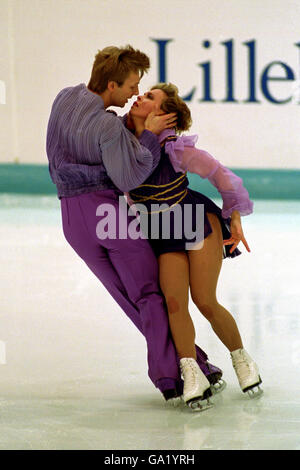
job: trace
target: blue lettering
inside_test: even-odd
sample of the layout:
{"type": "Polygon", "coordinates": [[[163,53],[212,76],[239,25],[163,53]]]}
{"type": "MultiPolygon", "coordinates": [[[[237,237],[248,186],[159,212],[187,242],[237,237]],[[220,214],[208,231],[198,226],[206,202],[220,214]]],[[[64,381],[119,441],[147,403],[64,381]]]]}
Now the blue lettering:
{"type": "Polygon", "coordinates": [[[203,88],[203,93],[204,97],[198,101],[202,102],[212,102],[216,101],[211,97],[211,70],[210,66],[211,66],[210,62],[205,62],[207,63],[202,63],[198,64],[199,66],[203,68],[204,73],[203,88]]]}
{"type": "Polygon", "coordinates": [[[187,102],[191,101],[193,98],[196,91],[196,87],[193,87],[193,88],[190,93],[189,93],[184,97],[182,97],[183,100],[187,102]]]}
{"type": "Polygon", "coordinates": [[[229,40],[221,43],[222,44],[226,47],[226,68],[227,82],[226,86],[227,90],[227,95],[226,99],[221,102],[237,102],[233,95],[234,95],[234,86],[233,55],[233,40],[229,40]]]}
{"type": "Polygon", "coordinates": [[[158,44],[158,81],[159,83],[163,83],[167,82],[166,63],[166,45],[170,42],[174,40],[172,39],[150,39],[158,44]]]}
{"type": "MultiPolygon", "coordinates": [[[[158,44],[158,82],[164,83],[167,82],[167,78],[166,65],[167,61],[166,56],[166,47],[169,42],[173,41],[173,39],[150,39],[158,44]]],[[[191,101],[193,98],[194,94],[196,90],[195,86],[190,93],[189,93],[184,97],[181,98],[186,101],[191,101]]]]}
{"type": "MultiPolygon", "coordinates": [[[[289,65],[279,61],[274,61],[267,65],[262,73],[260,82],[262,93],[267,100],[275,104],[284,104],[292,101],[292,95],[285,99],[277,99],[270,93],[269,84],[270,81],[291,81],[296,79],[293,71],[289,65]],[[285,76],[271,76],[271,70],[274,65],[280,66],[285,73],[285,76]]],[[[232,39],[219,43],[224,46],[226,51],[225,60],[225,73],[226,97],[220,102],[239,103],[234,94],[234,40],[232,39]]],[[[261,103],[256,96],[256,41],[252,40],[241,43],[248,48],[248,98],[242,103],[261,103]]],[[[167,46],[173,39],[150,39],[158,45],[158,82],[167,82],[167,46]]],[[[212,76],[212,66],[210,60],[197,65],[202,69],[203,87],[203,96],[197,101],[202,102],[217,102],[212,96],[211,86],[212,76]]],[[[181,98],[186,101],[192,101],[195,95],[197,87],[193,87],[191,91],[181,98]]],[[[210,40],[204,40],[202,44],[204,48],[208,49],[212,46],[210,40]]],[[[300,48],[300,41],[293,44],[300,48]]],[[[299,57],[299,80],[300,78],[300,55],[299,57]]]]}
{"type": "Polygon", "coordinates": [[[278,104],[283,104],[291,101],[292,97],[290,97],[284,100],[278,100],[273,97],[270,92],[268,86],[268,81],[287,81],[295,79],[294,74],[291,68],[286,64],[282,62],[278,62],[274,61],[268,65],[265,69],[262,74],[261,81],[261,85],[262,91],[264,95],[270,102],[278,104]],[[286,77],[275,77],[269,76],[269,72],[274,65],[280,65],[284,69],[286,73],[286,77]]]}
{"type": "MultiPolygon", "coordinates": [[[[203,98],[198,101],[203,102],[215,102],[215,101],[211,96],[211,66],[210,62],[207,62],[198,64],[202,68],[204,73],[203,88],[203,98]]],[[[203,46],[208,49],[211,45],[211,44],[209,40],[205,40],[204,42],[203,40],[203,46]]]]}
{"type": "Polygon", "coordinates": [[[242,43],[247,46],[249,50],[248,61],[249,72],[248,76],[249,80],[249,96],[248,100],[244,101],[249,103],[254,102],[259,103],[261,102],[256,99],[256,89],[255,85],[256,75],[256,42],[257,41],[254,40],[247,42],[242,43]]]}

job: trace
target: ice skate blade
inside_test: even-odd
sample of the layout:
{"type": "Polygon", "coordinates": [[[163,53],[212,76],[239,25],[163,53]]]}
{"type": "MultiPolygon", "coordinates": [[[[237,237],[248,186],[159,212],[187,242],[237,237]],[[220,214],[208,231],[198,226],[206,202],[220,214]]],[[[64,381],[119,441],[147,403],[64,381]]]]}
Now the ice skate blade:
{"type": "Polygon", "coordinates": [[[183,401],[182,397],[173,397],[175,398],[168,399],[165,404],[166,407],[171,408],[177,408],[182,405],[183,401]]]}
{"type": "Polygon", "coordinates": [[[251,399],[258,398],[263,395],[263,390],[257,385],[250,389],[245,392],[246,393],[247,393],[250,398],[251,399]]]}
{"type": "Polygon", "coordinates": [[[259,381],[255,384],[250,387],[245,388],[243,391],[244,393],[248,393],[248,396],[251,398],[256,398],[260,397],[263,393],[263,391],[260,387],[261,382],[262,383],[261,377],[259,375],[259,381]]]}
{"type": "Polygon", "coordinates": [[[226,387],[227,385],[226,381],[222,379],[219,379],[216,383],[211,385],[210,389],[211,389],[213,395],[215,395],[222,392],[226,387]]]}
{"type": "Polygon", "coordinates": [[[201,412],[209,409],[213,407],[213,403],[210,402],[209,398],[207,398],[207,402],[205,403],[204,404],[203,399],[197,398],[199,399],[193,399],[186,402],[187,406],[194,412],[201,412]]]}

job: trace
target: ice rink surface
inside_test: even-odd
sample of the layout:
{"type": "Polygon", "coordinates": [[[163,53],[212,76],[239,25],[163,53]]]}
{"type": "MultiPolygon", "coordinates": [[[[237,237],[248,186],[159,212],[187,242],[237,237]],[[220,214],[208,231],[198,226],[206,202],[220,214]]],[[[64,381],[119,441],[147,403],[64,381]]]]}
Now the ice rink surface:
{"type": "Polygon", "coordinates": [[[217,338],[208,323],[190,302],[190,310],[196,326],[198,344],[205,349],[211,361],[223,369],[227,387],[222,394],[213,398],[214,408],[201,413],[194,413],[183,406],[175,408],[166,405],[158,390],[154,388],[147,375],[146,346],[143,338],[67,243],[62,234],[58,199],[53,196],[20,196],[1,194],[0,201],[1,320],[0,325],[0,449],[58,450],[62,449],[167,450],[256,450],[300,450],[300,267],[300,201],[255,201],[255,213],[243,219],[244,232],[251,249],[251,255],[241,246],[242,256],[224,261],[218,289],[219,302],[232,312],[238,323],[246,348],[259,365],[263,382],[264,395],[259,399],[250,399],[240,391],[227,350],[217,338]]]}

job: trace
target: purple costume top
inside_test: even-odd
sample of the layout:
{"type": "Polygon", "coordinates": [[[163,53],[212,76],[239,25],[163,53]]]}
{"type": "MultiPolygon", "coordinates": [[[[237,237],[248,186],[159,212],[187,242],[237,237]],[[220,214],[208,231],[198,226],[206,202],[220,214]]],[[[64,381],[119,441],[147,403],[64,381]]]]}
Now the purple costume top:
{"type": "Polygon", "coordinates": [[[143,182],[158,164],[160,157],[160,147],[157,136],[145,129],[138,140],[124,125],[123,121],[114,113],[105,110],[102,98],[89,90],[83,83],[77,86],[65,88],[58,94],[53,103],[48,123],[46,148],[49,162],[49,169],[52,181],[56,184],[59,198],[72,196],[102,190],[113,189],[117,191],[129,191],[143,182]]]}
{"type": "MultiPolygon", "coordinates": [[[[234,210],[238,210],[242,216],[248,215],[253,212],[253,203],[249,198],[248,192],[244,186],[241,178],[225,167],[217,160],[206,151],[195,148],[195,144],[199,138],[196,134],[189,136],[176,136],[176,140],[165,141],[165,150],[169,157],[169,159],[175,172],[183,173],[187,171],[191,173],[198,174],[201,178],[209,180],[216,188],[220,194],[223,201],[222,216],[227,219],[234,210]]],[[[161,145],[169,136],[175,136],[175,131],[172,129],[167,129],[158,136],[161,145]]]]}
{"type": "MultiPolygon", "coordinates": [[[[137,203],[145,205],[147,209],[146,215],[139,215],[147,218],[148,236],[149,240],[154,250],[157,255],[172,251],[184,251],[187,242],[193,242],[182,235],[177,236],[179,224],[183,223],[183,218],[190,218],[192,232],[197,233],[199,229],[196,206],[201,204],[204,206],[203,235],[205,239],[212,231],[211,226],[207,217],[207,213],[213,213],[219,217],[224,240],[230,238],[230,216],[235,209],[242,215],[247,215],[253,212],[253,202],[249,200],[249,195],[243,184],[242,179],[220,163],[206,151],[195,148],[196,136],[176,136],[174,130],[165,130],[159,135],[159,140],[162,145],[162,154],[160,163],[144,183],[130,192],[129,203],[137,203]],[[198,192],[188,188],[188,180],[186,176],[187,171],[198,174],[202,178],[206,178],[217,188],[223,200],[223,208],[221,209],[210,199],[198,192]],[[173,209],[178,205],[183,211],[182,221],[171,221],[170,234],[166,238],[162,228],[164,223],[163,219],[164,205],[160,208],[159,204],[164,204],[173,209]],[[159,227],[156,231],[156,236],[152,236],[154,226],[159,227]],[[191,214],[186,211],[188,206],[192,207],[191,214]],[[157,218],[157,212],[161,218],[157,218]]],[[[241,252],[237,249],[231,254],[229,253],[231,246],[224,246],[224,257],[235,257],[241,252]]],[[[186,230],[183,224],[181,234],[186,230]]]]}

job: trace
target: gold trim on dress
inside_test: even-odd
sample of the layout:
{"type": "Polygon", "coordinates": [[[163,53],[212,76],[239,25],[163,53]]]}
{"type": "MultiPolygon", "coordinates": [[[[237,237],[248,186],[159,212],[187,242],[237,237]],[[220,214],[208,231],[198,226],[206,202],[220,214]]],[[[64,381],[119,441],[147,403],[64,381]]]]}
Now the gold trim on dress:
{"type": "MultiPolygon", "coordinates": [[[[174,203],[170,206],[168,208],[156,211],[143,211],[139,209],[137,209],[140,213],[149,214],[159,213],[168,211],[169,210],[183,200],[187,193],[187,187],[185,190],[178,194],[173,197],[178,196],[182,194],[182,196],[174,203]]],[[[134,204],[139,202],[141,201],[134,201],[134,204]]],[[[166,197],[165,199],[161,199],[163,200],[167,199],[166,197]]],[[[155,199],[157,198],[152,198],[155,199]]]]}
{"type": "Polygon", "coordinates": [[[164,201],[172,199],[179,197],[179,199],[174,203],[166,209],[161,210],[157,211],[139,211],[142,213],[146,213],[150,214],[164,212],[169,210],[180,202],[186,196],[187,192],[187,187],[182,191],[171,196],[161,197],[163,195],[173,190],[182,184],[184,179],[186,175],[186,171],[185,173],[172,182],[162,185],[154,185],[146,184],[140,185],[137,189],[141,187],[156,187],[154,188],[164,187],[172,185],[172,186],[164,191],[148,196],[139,195],[135,193],[131,192],[129,193],[134,203],[140,203],[145,202],[150,200],[159,201],[164,201]]]}
{"type": "MultiPolygon", "coordinates": [[[[139,212],[151,214],[163,212],[169,210],[183,200],[187,193],[187,188],[180,192],[172,196],[167,197],[163,198],[164,197],[159,197],[175,189],[182,184],[188,172],[185,172],[175,180],[165,184],[160,185],[148,184],[144,184],[140,185],[137,189],[145,187],[156,188],[162,188],[170,186],[171,187],[164,191],[148,196],[139,195],[133,192],[129,192],[130,197],[134,197],[133,198],[134,205],[136,203],[145,202],[149,200],[163,201],[173,199],[176,197],[180,197],[177,201],[167,208],[162,210],[156,211],[143,211],[139,210],[139,212]]],[[[165,140],[175,140],[178,138],[174,136],[171,136],[165,140]]]]}
{"type": "Polygon", "coordinates": [[[162,185],[160,185],[143,184],[139,186],[138,187],[137,189],[141,187],[165,187],[177,182],[178,181],[182,179],[187,175],[187,172],[186,172],[183,174],[175,180],[170,182],[171,183],[167,183],[162,185]]]}

